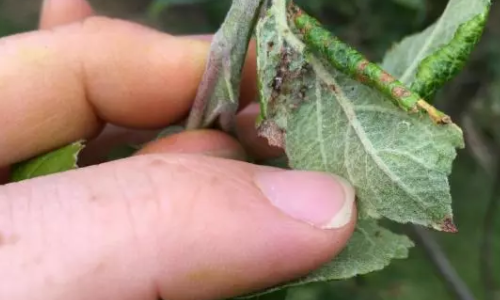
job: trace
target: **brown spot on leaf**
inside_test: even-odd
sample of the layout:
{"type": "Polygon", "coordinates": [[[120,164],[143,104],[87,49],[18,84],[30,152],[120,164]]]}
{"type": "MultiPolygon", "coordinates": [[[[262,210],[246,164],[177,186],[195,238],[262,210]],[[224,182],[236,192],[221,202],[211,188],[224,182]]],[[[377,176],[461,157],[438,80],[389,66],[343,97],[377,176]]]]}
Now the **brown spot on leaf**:
{"type": "Polygon", "coordinates": [[[306,34],[307,32],[311,31],[312,27],[313,26],[309,23],[305,24],[305,25],[301,31],[302,34],[306,34]]]}
{"type": "Polygon", "coordinates": [[[409,110],[411,114],[412,113],[418,113],[419,111],[418,106],[416,105],[414,106],[409,110]]]}
{"type": "Polygon", "coordinates": [[[362,83],[366,83],[368,82],[368,78],[364,75],[361,74],[357,76],[357,81],[361,82],[362,83]]]}
{"type": "Polygon", "coordinates": [[[335,85],[331,84],[332,85],[329,85],[330,90],[334,92],[335,94],[337,91],[337,89],[335,85]]]}
{"type": "Polygon", "coordinates": [[[267,139],[269,144],[276,147],[284,148],[285,144],[285,135],[284,131],[280,128],[278,126],[274,121],[266,120],[265,119],[260,125],[258,129],[258,135],[267,139]]]}
{"type": "Polygon", "coordinates": [[[303,13],[301,9],[295,5],[294,4],[292,1],[290,1],[288,7],[289,11],[297,18],[301,16],[303,13]]]}
{"type": "Polygon", "coordinates": [[[281,89],[283,81],[283,77],[279,76],[276,76],[273,80],[271,84],[272,89],[278,93],[282,90],[281,89]]]}
{"type": "Polygon", "coordinates": [[[445,232],[452,233],[457,233],[458,231],[455,224],[453,222],[452,217],[446,217],[441,225],[441,230],[445,232]]]}
{"type": "Polygon", "coordinates": [[[312,68],[310,64],[306,63],[302,65],[300,69],[300,73],[305,74],[312,70],[312,68]]]}
{"type": "Polygon", "coordinates": [[[307,88],[306,86],[302,86],[299,91],[299,95],[302,100],[304,100],[305,96],[306,96],[307,88]]]}
{"type": "Polygon", "coordinates": [[[446,116],[441,117],[441,123],[446,124],[451,124],[452,122],[452,121],[451,117],[450,117],[446,115],[446,116]]]}
{"type": "Polygon", "coordinates": [[[411,95],[411,92],[408,90],[406,88],[397,86],[393,88],[392,93],[395,97],[399,99],[399,98],[403,98],[407,97],[411,95]]]}
{"type": "Polygon", "coordinates": [[[364,71],[369,64],[370,63],[366,60],[362,60],[359,64],[358,66],[358,70],[362,72],[364,71]]]}
{"type": "Polygon", "coordinates": [[[391,83],[395,81],[395,78],[391,75],[388,73],[384,71],[383,70],[380,76],[380,80],[385,83],[391,83]]]}
{"type": "Polygon", "coordinates": [[[274,46],[274,42],[273,41],[269,41],[267,45],[268,46],[268,50],[271,51],[272,51],[274,46]]]}

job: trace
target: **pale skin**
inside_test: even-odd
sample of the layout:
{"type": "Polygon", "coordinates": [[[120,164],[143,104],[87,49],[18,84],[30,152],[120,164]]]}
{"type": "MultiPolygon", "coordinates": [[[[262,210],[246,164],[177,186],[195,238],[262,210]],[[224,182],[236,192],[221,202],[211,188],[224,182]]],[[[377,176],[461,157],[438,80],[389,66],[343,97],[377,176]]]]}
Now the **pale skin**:
{"type": "Polygon", "coordinates": [[[303,276],[336,256],[345,246],[355,225],[354,193],[341,179],[314,172],[286,172],[242,162],[248,153],[264,158],[281,154],[257,139],[253,125],[259,108],[247,105],[255,94],[255,68],[252,47],[245,69],[238,126],[241,142],[217,131],[200,130],[183,133],[149,144],[132,158],[96,166],[89,166],[102,160],[102,153],[112,145],[126,141],[141,141],[151,138],[157,129],[163,128],[186,117],[202,75],[210,37],[175,37],[128,22],[93,16],[92,8],[83,0],[47,0],[42,11],[39,31],[0,39],[0,180],[6,181],[8,165],[82,138],[93,139],[83,156],[85,167],[75,171],[0,186],[0,299],[100,300],[219,299],[245,294],[303,276]],[[341,212],[345,218],[333,218],[324,214],[341,212]],[[291,200],[283,205],[283,196],[291,200]]]}

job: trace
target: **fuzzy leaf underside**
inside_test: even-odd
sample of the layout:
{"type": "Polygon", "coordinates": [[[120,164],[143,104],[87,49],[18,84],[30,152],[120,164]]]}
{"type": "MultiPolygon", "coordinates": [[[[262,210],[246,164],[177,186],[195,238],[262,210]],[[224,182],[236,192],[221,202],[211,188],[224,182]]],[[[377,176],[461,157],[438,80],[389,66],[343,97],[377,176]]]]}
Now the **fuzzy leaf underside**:
{"type": "Polygon", "coordinates": [[[382,67],[401,81],[411,87],[413,91],[425,97],[430,97],[445,83],[456,75],[463,67],[482,34],[491,4],[491,0],[450,0],[441,17],[432,25],[420,33],[407,37],[389,51],[383,60],[382,67]]]}
{"type": "Polygon", "coordinates": [[[11,176],[11,182],[16,182],[33,178],[66,171],[77,168],[78,155],[84,147],[83,141],[79,141],[69,145],[26,161],[17,164],[12,167],[11,176]]]}
{"type": "Polygon", "coordinates": [[[356,187],[360,217],[385,217],[401,223],[410,222],[446,231],[455,231],[452,221],[451,201],[448,180],[457,147],[463,147],[462,131],[454,124],[437,126],[425,117],[404,113],[378,92],[329,67],[321,58],[313,55],[286,21],[286,0],[275,0],[264,18],[259,22],[257,29],[259,90],[263,115],[259,125],[259,132],[274,144],[285,148],[291,168],[324,171],[340,175],[348,179],[356,187]],[[276,73],[280,73],[280,84],[277,90],[276,73]]]}
{"type": "Polygon", "coordinates": [[[224,22],[213,38],[206,68],[195,99],[187,125],[188,130],[209,127],[217,120],[221,129],[230,132],[234,130],[234,118],[239,102],[239,89],[242,70],[245,60],[249,42],[263,0],[234,0],[224,22]]]}
{"type": "Polygon", "coordinates": [[[333,260],[305,277],[265,291],[262,293],[268,293],[289,287],[297,286],[315,282],[346,279],[358,275],[365,274],[382,269],[388,265],[392,259],[402,259],[407,258],[409,250],[414,244],[410,239],[402,235],[395,234],[377,224],[376,220],[361,220],[358,224],[346,248],[333,260]]]}

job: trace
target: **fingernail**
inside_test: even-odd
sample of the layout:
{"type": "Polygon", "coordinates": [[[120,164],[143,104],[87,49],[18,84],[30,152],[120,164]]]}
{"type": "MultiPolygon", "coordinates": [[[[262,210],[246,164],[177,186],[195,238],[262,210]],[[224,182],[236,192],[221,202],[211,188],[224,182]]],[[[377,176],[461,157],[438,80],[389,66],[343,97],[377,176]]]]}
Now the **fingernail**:
{"type": "Polygon", "coordinates": [[[328,229],[341,228],[349,223],[351,219],[353,211],[353,203],[355,199],[355,195],[354,188],[344,179],[340,177],[324,173],[304,171],[276,171],[264,171],[256,175],[256,184],[262,192],[274,206],[286,214],[298,220],[305,222],[322,229],[328,229]]]}

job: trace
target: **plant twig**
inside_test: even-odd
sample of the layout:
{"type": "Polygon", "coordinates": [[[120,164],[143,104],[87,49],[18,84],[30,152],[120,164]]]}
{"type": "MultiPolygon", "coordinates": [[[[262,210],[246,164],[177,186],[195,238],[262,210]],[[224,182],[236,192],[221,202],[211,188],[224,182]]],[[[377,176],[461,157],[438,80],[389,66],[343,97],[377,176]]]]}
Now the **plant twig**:
{"type": "Polygon", "coordinates": [[[488,144],[486,139],[476,127],[471,117],[466,115],[461,119],[461,125],[463,129],[466,143],[467,147],[480,166],[490,175],[494,175],[495,171],[492,166],[494,166],[496,158],[494,154],[495,153],[492,146],[488,144]]]}
{"type": "Polygon", "coordinates": [[[445,282],[449,291],[455,295],[456,299],[461,300],[473,300],[475,299],[468,287],[459,276],[438,244],[426,228],[414,225],[410,225],[418,244],[419,244],[423,249],[445,282]]]}
{"type": "Polygon", "coordinates": [[[495,235],[494,229],[495,223],[495,218],[498,214],[500,198],[500,163],[497,162],[495,180],[494,178],[492,192],[486,208],[486,212],[483,225],[483,236],[480,254],[480,273],[484,288],[485,299],[490,300],[495,300],[499,291],[496,284],[495,275],[495,271],[493,267],[495,255],[493,253],[493,243],[495,235]]]}

